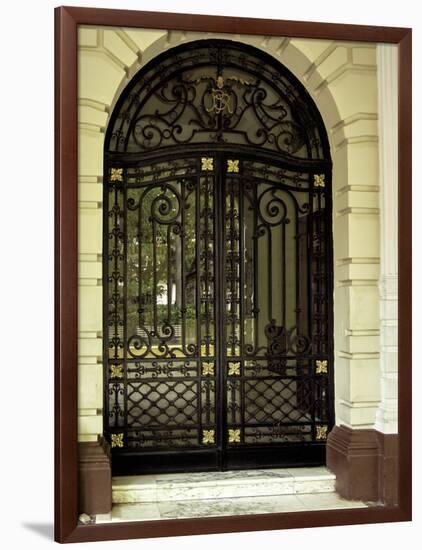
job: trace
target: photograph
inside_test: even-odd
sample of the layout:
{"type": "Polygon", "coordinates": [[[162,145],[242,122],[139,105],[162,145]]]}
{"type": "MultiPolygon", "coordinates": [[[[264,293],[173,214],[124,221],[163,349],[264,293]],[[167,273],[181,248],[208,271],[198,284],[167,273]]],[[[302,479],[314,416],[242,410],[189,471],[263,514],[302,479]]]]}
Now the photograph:
{"type": "Polygon", "coordinates": [[[410,397],[411,339],[410,278],[410,182],[411,29],[84,8],[56,8],[56,412],[56,541],[67,542],[409,520],[411,512],[410,397]]]}

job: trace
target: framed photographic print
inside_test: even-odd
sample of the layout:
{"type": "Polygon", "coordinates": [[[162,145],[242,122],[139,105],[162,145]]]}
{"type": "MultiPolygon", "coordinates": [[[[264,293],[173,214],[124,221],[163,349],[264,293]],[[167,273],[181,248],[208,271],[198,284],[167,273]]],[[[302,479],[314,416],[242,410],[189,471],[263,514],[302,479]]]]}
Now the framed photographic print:
{"type": "Polygon", "coordinates": [[[399,521],[411,519],[411,29],[65,7],[56,12],[56,541],[68,542],[399,521]]]}

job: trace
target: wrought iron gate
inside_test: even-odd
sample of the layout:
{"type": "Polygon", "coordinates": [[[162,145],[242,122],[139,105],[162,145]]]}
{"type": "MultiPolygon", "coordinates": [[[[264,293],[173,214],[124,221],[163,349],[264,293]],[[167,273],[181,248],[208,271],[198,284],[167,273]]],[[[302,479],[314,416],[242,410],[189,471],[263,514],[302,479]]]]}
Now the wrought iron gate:
{"type": "Polygon", "coordinates": [[[289,73],[291,88],[275,99],[273,66],[271,87],[256,51],[225,41],[199,41],[196,48],[184,46],[134,82],[121,99],[107,138],[105,163],[104,224],[104,286],[105,432],[112,446],[114,473],[191,469],[215,469],[324,463],[326,436],[333,422],[331,183],[330,164],[325,160],[322,127],[310,124],[316,118],[313,102],[298,117],[294,109],[304,107],[304,91],[289,73]],[[178,136],[187,130],[180,122],[191,105],[207,124],[188,118],[189,137],[180,144],[178,136]],[[251,120],[255,122],[254,135],[260,139],[259,147],[249,142],[251,120]],[[231,76],[225,80],[223,66],[230,66],[231,76]],[[254,120],[250,115],[245,126],[245,111],[255,113],[254,120]],[[201,132],[207,133],[207,146],[202,144],[201,132]],[[192,76],[196,69],[209,76],[192,76]],[[157,73],[162,79],[151,85],[157,73]],[[231,79],[239,91],[227,83],[231,79]]]}

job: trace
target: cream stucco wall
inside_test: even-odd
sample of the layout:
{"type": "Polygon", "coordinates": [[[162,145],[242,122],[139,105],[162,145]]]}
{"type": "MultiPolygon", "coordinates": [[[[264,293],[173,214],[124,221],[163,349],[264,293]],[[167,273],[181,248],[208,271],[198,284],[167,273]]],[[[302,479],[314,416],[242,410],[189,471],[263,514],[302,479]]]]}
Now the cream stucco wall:
{"type": "Polygon", "coordinates": [[[81,441],[93,440],[102,430],[102,184],[103,142],[109,116],[121,91],[138,69],[162,51],[184,42],[209,37],[223,37],[254,45],[272,55],[288,67],[301,81],[312,95],[322,115],[329,135],[333,162],[334,301],[335,341],[335,385],[336,423],[358,428],[369,428],[374,426],[381,399],[379,290],[380,236],[377,47],[369,44],[254,36],[183,32],[168,32],[156,30],[82,27],[79,31],[79,160],[78,165],[79,191],[79,437],[81,441]]]}

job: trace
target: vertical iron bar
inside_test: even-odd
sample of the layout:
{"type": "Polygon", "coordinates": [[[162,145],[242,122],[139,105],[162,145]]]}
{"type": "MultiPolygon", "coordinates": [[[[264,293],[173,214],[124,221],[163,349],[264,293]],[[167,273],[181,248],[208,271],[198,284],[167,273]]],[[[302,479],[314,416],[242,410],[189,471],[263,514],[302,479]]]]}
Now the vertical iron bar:
{"type": "MultiPolygon", "coordinates": [[[[210,323],[209,319],[210,315],[209,298],[212,295],[213,305],[212,309],[213,313],[213,324],[214,328],[213,343],[214,371],[213,388],[214,386],[214,423],[217,427],[218,434],[218,421],[219,421],[217,404],[218,394],[218,371],[219,367],[218,358],[218,353],[216,337],[217,326],[216,317],[216,294],[215,290],[216,272],[216,246],[215,223],[216,214],[215,199],[215,184],[216,180],[214,175],[209,177],[207,173],[205,179],[206,191],[204,208],[205,212],[206,226],[206,235],[205,246],[207,253],[206,257],[205,278],[205,288],[206,294],[205,311],[206,321],[207,349],[206,354],[210,357],[210,346],[209,341],[210,335],[210,323]],[[209,201],[212,200],[212,217],[213,221],[212,240],[212,263],[213,269],[211,281],[212,293],[208,295],[210,283],[209,274],[210,265],[208,256],[209,240],[209,217],[210,213],[209,208],[209,201]],[[209,193],[210,179],[213,185],[212,194],[209,193]]],[[[209,387],[207,387],[207,399],[209,403],[211,398],[209,387]]],[[[208,408],[207,415],[207,421],[210,422],[210,411],[208,408]]]]}
{"type": "Polygon", "coordinates": [[[295,323],[299,332],[301,315],[300,290],[301,273],[300,256],[301,235],[300,230],[299,206],[295,203],[295,222],[296,226],[295,231],[295,274],[296,272],[295,281],[295,289],[296,299],[295,301],[296,319],[295,323]]]}
{"type": "MultiPolygon", "coordinates": [[[[204,260],[205,264],[204,280],[205,298],[204,306],[205,316],[206,350],[206,356],[210,356],[210,346],[209,342],[210,336],[209,309],[209,300],[210,296],[209,291],[209,260],[208,256],[209,252],[209,179],[207,174],[205,180],[204,214],[205,220],[205,241],[204,245],[205,249],[205,256],[204,260]]],[[[213,246],[213,253],[215,248],[215,243],[213,246]]],[[[213,264],[215,270],[215,261],[213,264]]],[[[214,299],[214,291],[212,294],[214,299]]],[[[214,350],[214,357],[215,355],[215,348],[214,350]]],[[[215,347],[215,341],[214,343],[214,349],[215,347]]]]}
{"type": "MultiPolygon", "coordinates": [[[[204,224],[205,228],[204,243],[205,252],[204,263],[204,278],[205,300],[204,304],[205,320],[205,338],[206,344],[205,355],[208,359],[210,355],[210,339],[209,304],[209,245],[209,202],[210,198],[209,191],[209,177],[207,173],[200,183],[204,182],[205,186],[204,208],[203,212],[205,220],[204,224]]],[[[214,353],[212,354],[214,357],[214,372],[215,378],[213,379],[214,387],[214,424],[217,420],[216,401],[217,403],[217,394],[216,379],[218,366],[216,361],[215,336],[214,337],[214,353]]],[[[211,419],[210,408],[212,404],[211,399],[210,382],[206,386],[206,398],[208,406],[206,413],[206,420],[207,424],[211,424],[211,419]]],[[[213,265],[215,271],[215,241],[213,241],[213,265]]],[[[214,301],[215,297],[214,286],[212,294],[214,301]]],[[[215,319],[214,320],[214,327],[216,326],[215,319]]],[[[215,307],[214,309],[214,317],[215,315],[215,307]]]]}
{"type": "Polygon", "coordinates": [[[144,307],[145,307],[143,294],[142,293],[142,280],[143,276],[142,271],[142,244],[143,239],[142,222],[142,205],[144,194],[142,194],[139,200],[138,213],[138,277],[138,312],[139,324],[140,326],[144,324],[144,307]]]}
{"type": "Polygon", "coordinates": [[[123,359],[124,381],[124,436],[126,441],[128,431],[127,416],[128,405],[127,390],[127,386],[128,382],[127,377],[127,348],[128,336],[127,332],[128,308],[127,301],[128,295],[127,291],[128,281],[128,241],[127,243],[128,238],[127,219],[128,215],[127,202],[127,174],[126,170],[123,170],[123,209],[124,213],[123,232],[123,245],[124,249],[123,254],[123,296],[124,294],[123,301],[123,359]]]}
{"type": "Polygon", "coordinates": [[[314,254],[314,182],[313,175],[309,173],[309,178],[310,184],[309,188],[310,198],[310,211],[308,233],[309,250],[308,255],[309,260],[308,269],[309,292],[310,302],[309,316],[310,322],[310,337],[312,344],[312,356],[310,368],[311,376],[311,397],[312,401],[311,408],[311,418],[312,426],[311,431],[313,440],[315,440],[316,435],[315,418],[315,371],[314,367],[315,345],[315,335],[314,326],[315,324],[314,297],[314,254]]]}
{"type": "Polygon", "coordinates": [[[243,377],[244,373],[244,344],[245,324],[244,305],[245,267],[245,253],[244,255],[245,245],[244,232],[245,226],[244,201],[245,195],[243,191],[243,181],[242,177],[243,173],[243,163],[241,163],[239,175],[237,180],[238,188],[238,210],[239,220],[238,224],[239,230],[239,286],[240,290],[239,294],[240,308],[240,322],[239,326],[240,338],[240,352],[239,356],[240,362],[240,374],[241,378],[239,381],[241,416],[241,442],[244,443],[244,427],[245,405],[245,396],[244,381],[243,377]]]}
{"type": "MultiPolygon", "coordinates": [[[[286,278],[286,226],[284,222],[281,223],[282,243],[282,303],[283,301],[282,310],[282,321],[281,323],[284,328],[291,328],[286,326],[286,287],[287,283],[286,278]]],[[[286,207],[287,210],[287,204],[286,207]]]]}
{"type": "Polygon", "coordinates": [[[199,164],[200,160],[198,157],[197,162],[197,171],[195,175],[195,182],[196,180],[195,191],[195,248],[196,278],[195,298],[196,329],[197,353],[197,358],[196,362],[197,368],[197,381],[198,403],[198,423],[199,429],[197,434],[200,439],[202,419],[202,380],[201,359],[202,355],[201,336],[201,289],[200,285],[201,277],[200,251],[201,237],[200,208],[200,185],[201,181],[199,175],[199,164]]]}
{"type": "Polygon", "coordinates": [[[187,356],[186,343],[186,318],[185,285],[185,233],[186,229],[185,212],[185,188],[184,181],[181,181],[181,191],[180,189],[181,197],[181,230],[180,234],[181,244],[181,280],[181,290],[182,294],[181,299],[181,308],[182,330],[182,345],[183,353],[187,356]]]}
{"type": "Polygon", "coordinates": [[[153,318],[153,322],[155,337],[158,338],[158,331],[157,308],[157,250],[156,252],[157,244],[157,222],[154,218],[152,221],[152,245],[153,257],[152,261],[153,283],[153,294],[152,298],[153,318]]]}
{"type": "Polygon", "coordinates": [[[167,247],[167,321],[171,326],[171,309],[172,291],[171,272],[172,274],[171,251],[171,227],[170,223],[167,227],[166,243],[167,247]]]}
{"type": "Polygon", "coordinates": [[[267,250],[268,256],[267,260],[268,268],[268,295],[267,293],[268,301],[268,321],[271,322],[272,320],[272,241],[271,226],[266,223],[267,237],[267,250]]]}
{"type": "MultiPolygon", "coordinates": [[[[321,275],[322,253],[322,245],[321,222],[321,191],[319,191],[317,195],[318,199],[317,233],[318,243],[318,251],[317,262],[318,266],[317,271],[317,292],[318,314],[318,321],[319,345],[318,354],[320,355],[323,351],[322,347],[323,341],[323,327],[324,321],[322,317],[322,309],[321,292],[322,288],[321,275]]],[[[314,396],[315,403],[317,404],[321,389],[319,384],[316,384],[314,396]]],[[[317,418],[317,412],[321,412],[318,410],[314,411],[317,418]]],[[[320,417],[318,421],[322,421],[320,417]]]]}
{"type": "Polygon", "coordinates": [[[321,293],[321,193],[319,190],[317,193],[317,203],[318,213],[316,217],[316,226],[315,230],[317,242],[317,257],[316,282],[317,286],[316,299],[318,315],[317,318],[318,347],[318,354],[320,355],[322,350],[321,349],[322,320],[321,317],[321,299],[320,301],[321,293]]]}
{"type": "Polygon", "coordinates": [[[235,356],[236,326],[236,321],[237,317],[235,293],[235,273],[237,276],[237,266],[235,260],[235,239],[234,235],[235,231],[234,210],[234,187],[233,178],[230,178],[230,251],[230,294],[231,302],[230,306],[231,320],[231,334],[232,338],[231,349],[231,356],[235,356]],[[234,272],[236,267],[236,273],[234,272]]]}
{"type": "Polygon", "coordinates": [[[216,341],[217,345],[216,364],[218,364],[217,379],[217,413],[218,469],[226,469],[226,450],[227,402],[225,390],[227,382],[226,373],[226,350],[225,337],[226,317],[225,313],[226,291],[225,270],[226,262],[225,233],[225,225],[224,221],[226,212],[225,192],[225,176],[222,168],[224,157],[220,154],[216,154],[215,159],[215,177],[214,184],[216,189],[214,202],[216,227],[215,228],[216,239],[215,258],[220,260],[214,263],[215,275],[215,279],[220,287],[220,293],[215,293],[216,313],[216,341]]]}
{"type": "Polygon", "coordinates": [[[326,175],[327,186],[325,200],[326,230],[326,244],[327,248],[326,257],[326,267],[327,271],[326,276],[327,283],[326,288],[327,310],[328,318],[328,338],[329,344],[328,348],[329,358],[328,381],[327,389],[328,411],[328,429],[330,430],[334,424],[334,338],[333,315],[333,247],[332,208],[332,171],[330,170],[326,175]]]}
{"type": "Polygon", "coordinates": [[[253,283],[254,305],[253,303],[254,311],[253,319],[254,333],[254,353],[257,353],[259,343],[258,339],[259,325],[259,314],[258,277],[257,264],[258,266],[258,205],[257,201],[258,187],[258,182],[252,182],[253,190],[253,234],[253,283]]]}

